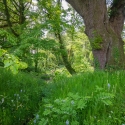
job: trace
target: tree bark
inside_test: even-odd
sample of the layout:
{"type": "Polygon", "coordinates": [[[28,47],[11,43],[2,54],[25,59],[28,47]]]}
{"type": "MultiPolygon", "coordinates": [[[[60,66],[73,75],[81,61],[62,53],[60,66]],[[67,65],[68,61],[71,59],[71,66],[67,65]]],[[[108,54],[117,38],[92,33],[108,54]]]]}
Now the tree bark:
{"type": "Polygon", "coordinates": [[[85,26],[86,27],[85,32],[88,37],[90,41],[91,47],[92,45],[92,50],[95,62],[95,67],[99,67],[100,69],[104,69],[108,67],[117,68],[124,68],[125,58],[123,46],[123,42],[121,37],[121,33],[123,29],[124,21],[124,12],[125,0],[118,0],[118,3],[113,4],[111,8],[111,12],[114,12],[114,10],[117,10],[117,12],[109,17],[107,10],[106,1],[107,0],[66,0],[80,15],[83,18],[85,26]]]}

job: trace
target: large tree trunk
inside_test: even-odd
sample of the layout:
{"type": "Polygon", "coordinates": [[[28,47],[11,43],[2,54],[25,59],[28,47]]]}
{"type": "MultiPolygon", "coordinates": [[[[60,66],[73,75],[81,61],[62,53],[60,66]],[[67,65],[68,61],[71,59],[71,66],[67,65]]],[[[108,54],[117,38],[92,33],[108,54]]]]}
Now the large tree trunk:
{"type": "Polygon", "coordinates": [[[117,7],[116,4],[114,4],[111,9],[111,11],[116,10],[118,11],[113,15],[109,15],[111,16],[109,18],[106,5],[106,0],[65,0],[70,4],[71,4],[74,9],[81,15],[84,20],[85,26],[86,27],[85,32],[87,35],[90,41],[95,62],[95,67],[99,67],[101,69],[105,69],[106,67],[119,68],[124,68],[125,57],[124,52],[123,46],[123,42],[121,37],[121,33],[123,29],[124,19],[124,7],[125,3],[124,0],[118,0],[117,7]]]}

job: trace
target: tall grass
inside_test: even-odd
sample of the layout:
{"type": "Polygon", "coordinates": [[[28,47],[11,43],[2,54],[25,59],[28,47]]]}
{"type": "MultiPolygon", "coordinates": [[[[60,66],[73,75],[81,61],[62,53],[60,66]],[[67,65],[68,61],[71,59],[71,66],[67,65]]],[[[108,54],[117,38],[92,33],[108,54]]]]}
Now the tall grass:
{"type": "Polygon", "coordinates": [[[97,71],[95,72],[89,72],[77,75],[74,76],[70,78],[66,78],[64,77],[57,82],[52,83],[47,85],[49,86],[44,90],[44,92],[48,99],[45,99],[45,103],[43,108],[42,106],[39,112],[41,116],[41,120],[38,125],[46,124],[44,125],[65,125],[63,124],[70,125],[124,125],[125,123],[125,73],[124,71],[106,72],[101,71],[97,71]]]}
{"type": "Polygon", "coordinates": [[[42,93],[42,86],[45,84],[41,82],[41,81],[30,76],[28,74],[20,73],[16,75],[14,75],[10,72],[6,70],[2,69],[0,69],[0,125],[22,125],[26,124],[31,120],[33,119],[34,115],[38,110],[39,106],[40,101],[41,103],[42,93]]]}

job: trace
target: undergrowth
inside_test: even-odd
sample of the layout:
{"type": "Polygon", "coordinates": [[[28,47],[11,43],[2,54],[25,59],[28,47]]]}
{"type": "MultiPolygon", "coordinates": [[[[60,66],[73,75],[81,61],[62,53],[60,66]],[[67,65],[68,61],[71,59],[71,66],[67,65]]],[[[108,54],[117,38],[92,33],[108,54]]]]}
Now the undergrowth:
{"type": "Polygon", "coordinates": [[[27,75],[29,74],[19,73],[18,75],[14,75],[4,70],[0,70],[0,106],[3,108],[0,108],[0,124],[3,125],[124,125],[125,123],[125,83],[124,85],[125,79],[125,72],[123,71],[106,72],[100,71],[92,72],[88,72],[76,75],[69,77],[63,76],[54,78],[53,82],[47,84],[43,87],[42,81],[37,78],[37,79],[32,76],[27,75]]]}
{"type": "Polygon", "coordinates": [[[39,113],[40,117],[37,123],[39,125],[57,125],[55,124],[62,125],[124,125],[125,123],[125,95],[124,97],[125,91],[125,73],[124,71],[110,72],[104,72],[100,71],[98,72],[89,72],[78,75],[76,75],[70,78],[62,78],[57,82],[52,83],[48,85],[46,89],[44,89],[44,92],[46,96],[46,98],[44,98],[44,104],[45,105],[40,108],[39,113]]]}
{"type": "Polygon", "coordinates": [[[41,103],[42,97],[42,91],[44,83],[43,83],[38,79],[32,77],[27,74],[23,73],[19,73],[16,75],[14,75],[10,72],[8,70],[0,69],[0,125],[25,125],[31,120],[35,117],[35,113],[37,112],[39,108],[39,104],[41,103]]]}

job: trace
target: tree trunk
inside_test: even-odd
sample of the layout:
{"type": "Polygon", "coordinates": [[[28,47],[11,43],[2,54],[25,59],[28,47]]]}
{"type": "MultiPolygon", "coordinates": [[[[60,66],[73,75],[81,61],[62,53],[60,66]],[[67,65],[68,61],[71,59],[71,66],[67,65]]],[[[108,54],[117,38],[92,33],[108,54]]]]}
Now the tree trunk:
{"type": "Polygon", "coordinates": [[[124,0],[120,0],[117,4],[112,5],[111,11],[113,12],[113,10],[117,10],[117,12],[113,15],[108,16],[107,8],[106,4],[106,0],[65,0],[70,4],[71,4],[74,9],[81,15],[84,20],[85,28],[86,26],[85,32],[88,37],[90,41],[91,47],[92,45],[92,50],[95,62],[95,67],[99,67],[101,69],[105,69],[106,67],[119,68],[124,68],[125,56],[124,54],[123,43],[121,36],[121,33],[123,29],[124,19],[124,7],[125,3],[124,0]]]}
{"type": "Polygon", "coordinates": [[[77,72],[72,68],[71,64],[68,59],[68,55],[65,48],[62,38],[59,32],[55,35],[58,37],[60,45],[60,50],[62,51],[61,54],[63,61],[64,64],[66,68],[71,75],[75,74],[77,72]]]}

